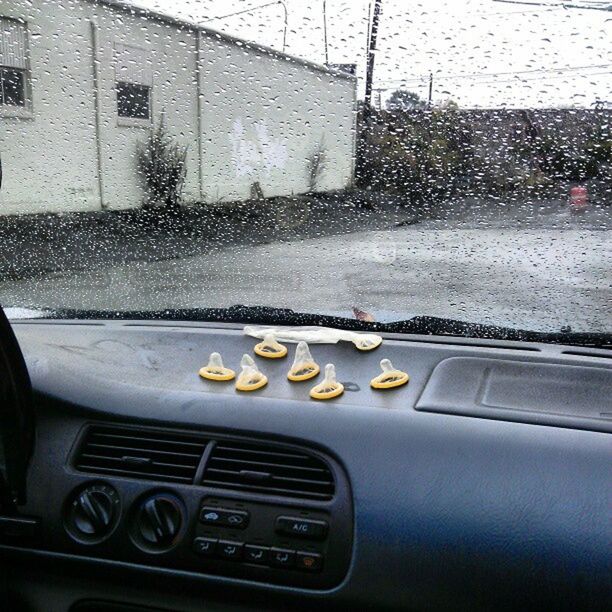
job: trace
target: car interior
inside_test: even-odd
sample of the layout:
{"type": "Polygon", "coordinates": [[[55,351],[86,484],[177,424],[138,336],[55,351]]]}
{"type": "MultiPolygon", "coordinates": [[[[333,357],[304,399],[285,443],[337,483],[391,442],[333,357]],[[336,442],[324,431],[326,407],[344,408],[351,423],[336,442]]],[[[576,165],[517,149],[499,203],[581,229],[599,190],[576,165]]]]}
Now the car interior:
{"type": "Polygon", "coordinates": [[[364,352],[351,342],[311,345],[311,358],[318,364],[333,363],[345,393],[329,402],[313,401],[307,383],[287,380],[288,359],[261,357],[239,323],[121,319],[2,321],[1,427],[3,458],[0,591],[5,610],[76,611],[334,609],[482,610],[486,609],[605,610],[610,606],[610,451],[612,376],[609,349],[383,332],[381,346],[364,352]],[[217,351],[232,368],[247,354],[269,381],[265,387],[241,394],[232,383],[198,376],[208,354],[217,351]],[[380,374],[379,357],[405,366],[409,384],[374,389],[369,380],[380,374]]]}
{"type": "Polygon", "coordinates": [[[0,139],[5,173],[0,221],[0,612],[36,612],[477,611],[612,612],[612,481],[611,188],[608,102],[593,97],[605,88],[606,49],[584,50],[572,65],[561,51],[605,39],[602,2],[548,3],[493,0],[472,13],[477,23],[465,27],[467,50],[455,49],[453,20],[472,15],[470,1],[458,17],[442,2],[425,18],[428,2],[386,2],[379,51],[376,46],[382,0],[361,3],[355,17],[347,13],[352,2],[215,2],[180,2],[183,17],[162,15],[125,0],[62,2],[0,0],[0,139]],[[324,64],[309,49],[324,11],[324,64]],[[222,34],[199,24],[238,16],[242,21],[222,34]],[[582,99],[568,97],[558,78],[568,78],[582,99]],[[512,35],[538,38],[525,52],[512,35]],[[530,58],[512,64],[508,44],[530,58]],[[591,33],[571,23],[579,10],[591,33]],[[557,26],[572,35],[550,41],[557,26]]]}

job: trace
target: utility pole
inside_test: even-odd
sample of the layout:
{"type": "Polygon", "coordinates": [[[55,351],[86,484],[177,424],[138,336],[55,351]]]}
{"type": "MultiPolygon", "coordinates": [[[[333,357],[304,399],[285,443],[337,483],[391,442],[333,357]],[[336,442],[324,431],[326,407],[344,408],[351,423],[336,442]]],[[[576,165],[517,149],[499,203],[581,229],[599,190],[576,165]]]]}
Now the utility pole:
{"type": "Polygon", "coordinates": [[[428,108],[431,108],[432,106],[433,83],[433,74],[434,73],[430,72],[429,79],[429,85],[428,104],[428,108]]]}
{"type": "Polygon", "coordinates": [[[382,0],[375,0],[375,2],[369,38],[367,64],[364,106],[364,122],[367,124],[371,115],[371,109],[372,91],[376,46],[381,8],[382,0]]]}
{"type": "Polygon", "coordinates": [[[327,24],[326,7],[326,0],[323,0],[323,14],[324,32],[324,36],[325,58],[325,65],[327,66],[329,65],[328,48],[327,24]]]}
{"type": "Polygon", "coordinates": [[[369,44],[369,39],[371,27],[371,14],[372,10],[371,3],[369,3],[368,6],[368,17],[367,21],[366,42],[366,47],[365,45],[366,53],[366,57],[367,59],[369,44]]]}
{"type": "Polygon", "coordinates": [[[278,0],[278,4],[280,4],[283,9],[284,13],[284,26],[283,35],[282,52],[284,53],[286,48],[286,44],[288,25],[288,10],[286,4],[284,0],[278,0]]]}
{"type": "Polygon", "coordinates": [[[376,93],[377,100],[376,105],[378,109],[378,110],[382,110],[382,93],[386,90],[382,88],[374,88],[372,91],[376,93]]]}

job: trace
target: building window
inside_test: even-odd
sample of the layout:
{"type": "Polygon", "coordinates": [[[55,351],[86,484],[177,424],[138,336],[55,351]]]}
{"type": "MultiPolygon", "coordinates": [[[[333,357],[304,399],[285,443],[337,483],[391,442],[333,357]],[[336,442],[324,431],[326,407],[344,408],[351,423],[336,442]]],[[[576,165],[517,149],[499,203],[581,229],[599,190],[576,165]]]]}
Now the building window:
{"type": "Polygon", "coordinates": [[[150,87],[143,85],[138,85],[121,82],[117,84],[117,97],[118,113],[119,117],[147,120],[151,120],[150,105],[150,87]]]}
{"type": "Polygon", "coordinates": [[[25,71],[10,68],[0,67],[0,105],[7,106],[13,106],[24,107],[26,102],[25,89],[25,71]]]}
{"type": "Polygon", "coordinates": [[[27,32],[25,23],[0,16],[0,107],[5,108],[11,107],[24,108],[27,104],[27,85],[28,81],[27,74],[26,41],[27,32]]]}
{"type": "Polygon", "coordinates": [[[152,104],[153,82],[152,60],[149,53],[137,47],[120,44],[115,44],[116,59],[115,72],[117,99],[117,112],[120,125],[126,125],[147,126],[151,124],[152,118],[152,104]]]}

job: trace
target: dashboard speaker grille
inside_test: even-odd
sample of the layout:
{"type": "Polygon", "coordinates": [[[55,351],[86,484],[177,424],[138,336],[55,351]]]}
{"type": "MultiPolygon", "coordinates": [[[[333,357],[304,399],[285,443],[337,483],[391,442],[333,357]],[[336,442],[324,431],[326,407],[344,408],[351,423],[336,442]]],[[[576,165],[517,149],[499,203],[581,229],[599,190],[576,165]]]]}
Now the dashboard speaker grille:
{"type": "Polygon", "coordinates": [[[335,490],[333,475],[325,462],[317,457],[275,445],[245,443],[238,441],[219,441],[215,445],[207,462],[202,484],[218,488],[306,499],[327,500],[333,497],[335,490]]]}
{"type": "Polygon", "coordinates": [[[76,456],[75,467],[80,471],[159,481],[182,483],[192,483],[208,440],[195,435],[174,432],[104,426],[90,426],[86,432],[76,456]]]}

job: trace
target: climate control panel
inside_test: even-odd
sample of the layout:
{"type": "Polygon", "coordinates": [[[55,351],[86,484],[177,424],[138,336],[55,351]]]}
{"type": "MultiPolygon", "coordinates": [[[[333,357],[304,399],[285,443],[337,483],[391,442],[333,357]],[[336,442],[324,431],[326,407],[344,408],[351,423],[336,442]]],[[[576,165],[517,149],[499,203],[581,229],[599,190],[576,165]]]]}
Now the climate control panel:
{"type": "Polygon", "coordinates": [[[323,570],[329,547],[328,538],[330,523],[330,514],[322,511],[304,510],[290,512],[282,505],[252,503],[219,498],[204,498],[199,509],[197,524],[192,543],[192,551],[204,561],[212,563],[221,560],[242,564],[261,566],[295,572],[317,573],[323,570]]]}
{"type": "Polygon", "coordinates": [[[110,480],[86,482],[75,487],[69,494],[63,506],[63,524],[69,552],[92,556],[185,570],[308,588],[329,588],[339,583],[346,574],[350,560],[352,540],[352,522],[345,513],[339,513],[333,502],[319,503],[290,500],[286,502],[254,499],[241,495],[212,496],[192,488],[180,487],[153,489],[138,484],[110,480]]]}
{"type": "Polygon", "coordinates": [[[61,483],[50,491],[46,507],[61,512],[60,529],[45,526],[58,525],[57,518],[42,519],[42,535],[45,548],[70,554],[193,573],[315,589],[328,589],[339,585],[346,576],[351,562],[353,534],[353,508],[347,476],[335,459],[316,450],[280,442],[265,442],[226,436],[130,427],[86,425],[61,483]],[[168,474],[161,469],[171,463],[178,470],[168,474]],[[96,464],[94,457],[102,457],[96,464]]]}

